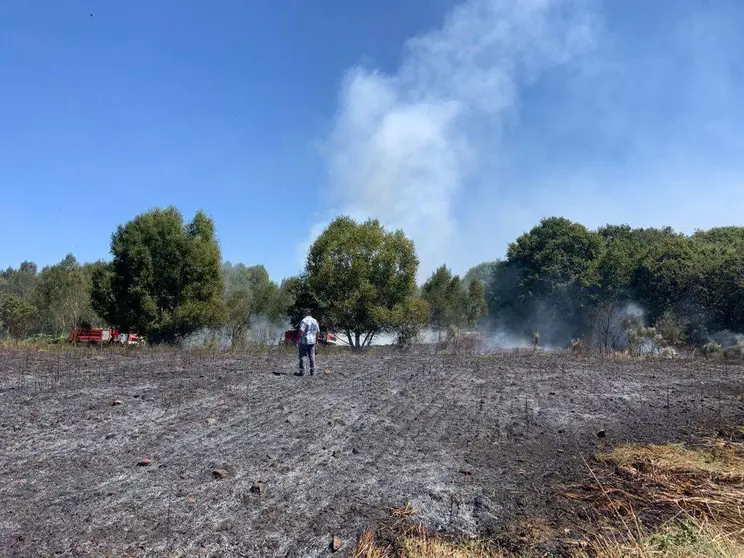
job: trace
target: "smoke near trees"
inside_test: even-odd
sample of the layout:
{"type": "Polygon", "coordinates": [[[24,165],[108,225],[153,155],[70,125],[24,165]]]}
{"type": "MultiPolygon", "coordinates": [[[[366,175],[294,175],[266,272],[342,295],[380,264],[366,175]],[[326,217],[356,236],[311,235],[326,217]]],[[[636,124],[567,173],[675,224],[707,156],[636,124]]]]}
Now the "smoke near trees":
{"type": "Polygon", "coordinates": [[[655,325],[656,332],[670,345],[685,343],[702,344],[721,330],[743,331],[744,325],[744,227],[727,227],[698,232],[688,237],[669,228],[634,229],[628,226],[607,225],[594,232],[565,219],[546,218],[510,245],[506,259],[495,267],[487,287],[489,312],[495,324],[526,337],[539,330],[545,343],[565,346],[574,338],[593,339],[596,346],[608,350],[627,344],[628,319],[641,316],[646,325],[655,325]]]}
{"type": "Polygon", "coordinates": [[[152,209],[117,227],[112,236],[111,260],[80,264],[71,253],[56,264],[39,269],[31,260],[0,272],[0,330],[3,335],[21,339],[34,334],[63,335],[75,326],[114,326],[141,334],[153,341],[175,342],[203,330],[222,331],[236,347],[246,342],[256,326],[296,327],[304,308],[311,308],[323,327],[342,335],[351,347],[362,348],[384,333],[404,344],[415,342],[425,328],[441,332],[473,327],[493,338],[529,340],[538,335],[541,344],[562,347],[590,346],[604,353],[623,349],[641,353],[644,347],[700,346],[708,355],[732,345],[743,350],[744,314],[744,227],[721,227],[685,235],[668,228],[632,228],[626,225],[607,225],[594,231],[564,218],[548,217],[510,243],[506,256],[476,265],[461,278],[442,264],[420,286],[416,286],[419,262],[413,242],[400,230],[386,230],[376,219],[360,222],[341,216],[329,224],[309,249],[303,272],[276,283],[263,266],[222,261],[214,222],[200,211],[187,223],[176,208],[152,209]]]}

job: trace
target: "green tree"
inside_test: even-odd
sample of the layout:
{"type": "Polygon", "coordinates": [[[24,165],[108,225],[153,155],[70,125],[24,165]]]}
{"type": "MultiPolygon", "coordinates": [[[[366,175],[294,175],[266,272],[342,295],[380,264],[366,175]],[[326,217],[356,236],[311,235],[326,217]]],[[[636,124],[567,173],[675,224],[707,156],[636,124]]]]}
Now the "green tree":
{"type": "Polygon", "coordinates": [[[413,243],[400,231],[388,232],[375,219],[359,224],[347,217],[339,217],[330,224],[312,245],[309,251],[304,276],[297,285],[298,297],[304,297],[320,311],[321,324],[343,333],[351,346],[357,349],[371,342],[376,333],[389,329],[395,325],[391,319],[391,313],[405,306],[415,294],[415,280],[418,264],[413,243]]]}
{"type": "Polygon", "coordinates": [[[124,225],[120,225],[112,236],[111,249],[113,260],[109,267],[96,270],[93,279],[93,303],[96,310],[111,323],[125,330],[134,330],[154,341],[172,342],[202,328],[217,327],[224,320],[223,283],[220,252],[212,220],[199,210],[190,223],[184,224],[181,213],[173,207],[165,209],[154,209],[139,215],[124,225]]]}
{"type": "Polygon", "coordinates": [[[226,325],[233,344],[237,345],[243,342],[246,334],[251,327],[253,318],[260,315],[264,317],[271,323],[277,323],[286,311],[281,307],[279,287],[270,280],[268,273],[262,265],[247,267],[242,264],[233,265],[228,262],[222,266],[226,285],[225,291],[226,325]]]}
{"type": "Polygon", "coordinates": [[[648,313],[649,320],[653,323],[667,310],[673,310],[679,314],[684,314],[700,322],[707,321],[706,303],[708,299],[707,287],[703,281],[706,260],[705,247],[695,243],[682,234],[660,239],[647,247],[635,270],[631,285],[634,295],[648,313]]]}
{"type": "Polygon", "coordinates": [[[25,338],[31,329],[34,323],[36,310],[34,306],[22,299],[14,293],[5,293],[0,298],[0,322],[10,336],[17,339],[21,339],[25,338]]]}
{"type": "Polygon", "coordinates": [[[466,320],[466,310],[467,300],[459,276],[453,276],[447,266],[443,265],[434,271],[423,285],[421,291],[422,298],[428,303],[430,310],[429,322],[432,327],[440,332],[451,326],[461,326],[466,320]]]}
{"type": "Polygon", "coordinates": [[[474,327],[488,314],[488,309],[485,298],[485,290],[484,283],[480,280],[474,280],[469,282],[466,303],[465,314],[468,326],[474,327]]]}
{"type": "Polygon", "coordinates": [[[545,343],[566,343],[586,330],[590,319],[590,312],[598,286],[597,264],[606,245],[600,235],[566,219],[553,217],[541,221],[538,225],[509,245],[506,264],[497,268],[491,293],[489,314],[501,320],[505,325],[521,334],[530,335],[540,332],[545,343]]]}
{"type": "Polygon", "coordinates": [[[37,278],[37,265],[29,261],[23,261],[17,269],[10,267],[4,271],[0,271],[0,295],[7,293],[14,294],[23,300],[28,300],[33,290],[35,282],[37,278]]]}
{"type": "Polygon", "coordinates": [[[33,303],[39,311],[40,324],[43,330],[58,333],[64,333],[75,327],[85,323],[94,324],[100,320],[93,310],[91,303],[92,271],[95,265],[81,266],[72,254],[68,254],[60,263],[43,268],[37,277],[32,295],[33,303]]]}
{"type": "Polygon", "coordinates": [[[287,317],[288,317],[293,328],[298,328],[301,321],[304,317],[304,309],[310,309],[323,328],[327,327],[325,317],[316,296],[311,290],[307,276],[303,275],[291,277],[283,280],[280,289],[280,299],[285,303],[287,317]]]}
{"type": "Polygon", "coordinates": [[[486,287],[492,280],[497,267],[502,263],[499,261],[487,261],[479,264],[469,269],[463,278],[463,283],[465,288],[469,288],[470,284],[475,280],[479,281],[486,287]]]}
{"type": "Polygon", "coordinates": [[[417,297],[412,297],[406,302],[396,306],[391,311],[384,311],[384,315],[382,321],[388,324],[388,329],[397,333],[397,344],[401,346],[407,346],[417,341],[422,330],[428,323],[430,312],[429,304],[424,299],[417,297]]]}

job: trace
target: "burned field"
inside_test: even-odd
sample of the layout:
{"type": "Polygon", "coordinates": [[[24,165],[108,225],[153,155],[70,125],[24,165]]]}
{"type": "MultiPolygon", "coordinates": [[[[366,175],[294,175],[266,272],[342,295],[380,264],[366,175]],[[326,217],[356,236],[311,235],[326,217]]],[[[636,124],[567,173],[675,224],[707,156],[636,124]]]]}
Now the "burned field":
{"type": "Polygon", "coordinates": [[[388,520],[391,508],[412,503],[426,528],[458,533],[497,534],[508,525],[533,516],[552,518],[567,512],[558,490],[587,476],[585,461],[598,452],[626,442],[684,441],[729,425],[744,424],[744,366],[703,360],[604,360],[557,354],[464,356],[399,353],[382,349],[363,355],[329,351],[319,353],[320,374],[296,378],[294,352],[277,349],[241,354],[154,350],[41,352],[10,350],[0,351],[0,556],[321,556],[329,554],[332,536],[344,542],[339,554],[346,554],[362,531],[388,520]]]}

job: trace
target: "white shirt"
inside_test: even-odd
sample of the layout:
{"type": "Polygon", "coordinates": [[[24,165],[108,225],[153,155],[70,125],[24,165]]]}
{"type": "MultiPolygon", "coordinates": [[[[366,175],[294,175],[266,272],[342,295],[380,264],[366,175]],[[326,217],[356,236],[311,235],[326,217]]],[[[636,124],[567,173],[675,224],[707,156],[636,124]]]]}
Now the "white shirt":
{"type": "Polygon", "coordinates": [[[300,333],[301,341],[309,345],[316,344],[317,334],[319,331],[319,325],[317,321],[309,315],[300,322],[300,333]]]}

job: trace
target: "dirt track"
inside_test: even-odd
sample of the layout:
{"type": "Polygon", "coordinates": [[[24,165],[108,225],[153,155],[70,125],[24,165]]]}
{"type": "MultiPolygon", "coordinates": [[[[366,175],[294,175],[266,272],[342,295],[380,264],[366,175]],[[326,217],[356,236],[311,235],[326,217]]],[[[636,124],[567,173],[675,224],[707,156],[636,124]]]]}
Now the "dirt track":
{"type": "Polygon", "coordinates": [[[684,440],[717,424],[744,424],[744,367],[699,361],[616,361],[581,359],[555,354],[462,357],[403,354],[381,350],[372,354],[320,353],[320,376],[296,378],[294,353],[278,350],[235,356],[149,350],[52,353],[0,351],[0,556],[325,556],[333,534],[343,538],[346,552],[362,529],[388,518],[390,507],[412,502],[429,528],[469,532],[494,531],[522,515],[559,513],[554,487],[587,475],[582,460],[602,447],[628,441],[684,440]],[[213,477],[216,467],[229,471],[226,480],[213,477]],[[142,457],[152,458],[150,466],[137,466],[142,457]],[[260,492],[250,489],[257,481],[265,484],[260,492]]]}

